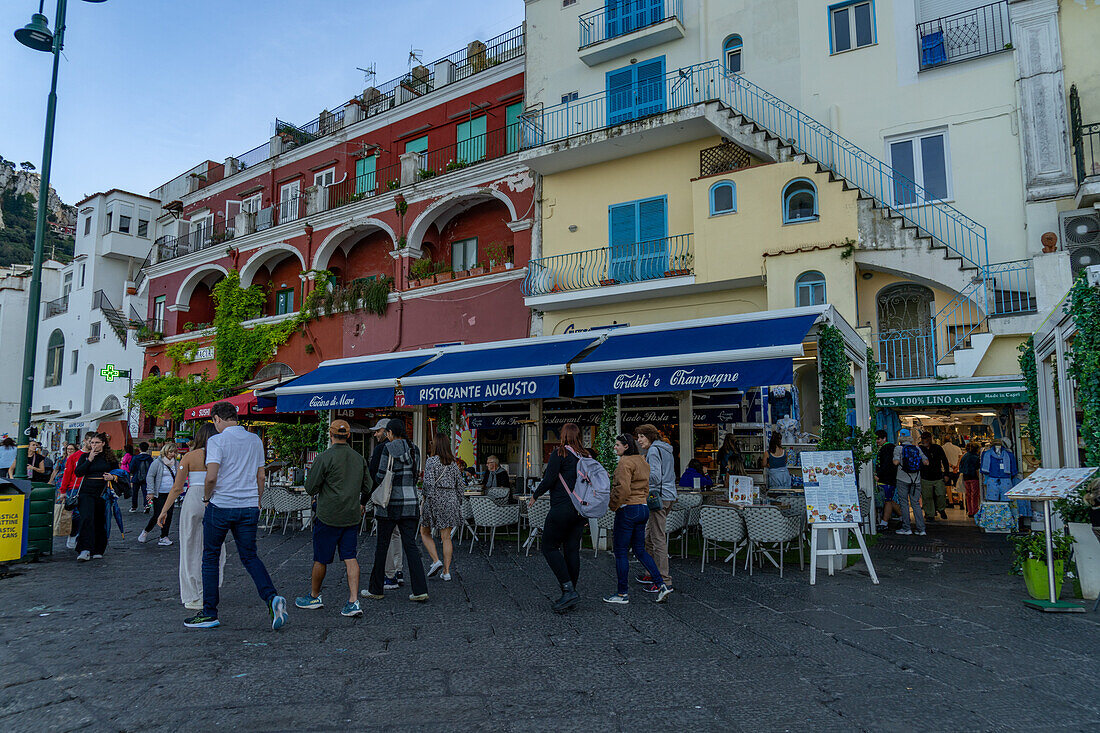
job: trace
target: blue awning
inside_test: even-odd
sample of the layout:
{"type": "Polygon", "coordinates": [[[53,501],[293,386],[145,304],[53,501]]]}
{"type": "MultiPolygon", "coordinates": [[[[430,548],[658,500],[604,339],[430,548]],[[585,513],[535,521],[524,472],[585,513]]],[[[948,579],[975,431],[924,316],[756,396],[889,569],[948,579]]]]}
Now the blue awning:
{"type": "Polygon", "coordinates": [[[524,400],[559,396],[559,378],[566,373],[568,363],[603,337],[602,333],[583,333],[564,336],[510,341],[444,348],[439,357],[423,366],[407,377],[401,379],[406,405],[462,402],[484,402],[500,400],[524,400]]]}
{"type": "Polygon", "coordinates": [[[793,380],[793,358],[803,354],[802,342],[828,306],[700,320],[690,325],[684,322],[662,326],[637,326],[612,331],[586,358],[572,366],[576,396],[724,389],[742,389],[777,384],[790,384],[793,380]]]}
{"type": "Polygon", "coordinates": [[[276,396],[278,412],[364,408],[393,407],[397,380],[437,356],[439,351],[434,349],[328,361],[324,362],[315,370],[273,389],[268,393],[276,396]]]}

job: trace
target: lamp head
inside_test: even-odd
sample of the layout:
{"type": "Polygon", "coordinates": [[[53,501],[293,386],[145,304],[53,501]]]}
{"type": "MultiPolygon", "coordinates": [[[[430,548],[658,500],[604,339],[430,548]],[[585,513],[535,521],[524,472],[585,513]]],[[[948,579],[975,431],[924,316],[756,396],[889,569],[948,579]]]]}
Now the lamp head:
{"type": "Polygon", "coordinates": [[[31,22],[14,33],[17,40],[24,45],[32,49],[47,52],[53,51],[54,34],[50,31],[46,16],[40,13],[34,13],[31,22]]]}

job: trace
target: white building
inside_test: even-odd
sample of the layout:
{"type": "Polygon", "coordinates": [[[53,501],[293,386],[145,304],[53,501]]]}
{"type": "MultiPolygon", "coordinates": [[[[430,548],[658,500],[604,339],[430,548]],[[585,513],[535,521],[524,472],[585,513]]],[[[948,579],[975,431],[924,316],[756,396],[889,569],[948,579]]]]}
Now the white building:
{"type": "MultiPolygon", "coordinates": [[[[0,345],[0,373],[4,377],[0,382],[0,432],[16,437],[19,420],[19,409],[21,398],[19,377],[22,373],[31,270],[30,265],[14,265],[0,268],[0,345]]],[[[55,291],[60,284],[60,272],[64,266],[59,262],[50,260],[42,264],[42,293],[55,291]]]]}
{"type": "MultiPolygon", "coordinates": [[[[78,218],[73,261],[63,269],[53,287],[43,289],[44,305],[40,327],[32,414],[50,448],[55,450],[63,439],[73,440],[79,432],[97,427],[102,422],[124,420],[128,404],[129,380],[115,376],[113,370],[128,370],[140,378],[144,352],[135,342],[132,325],[143,321],[146,310],[145,295],[139,295],[134,280],[153,244],[160,205],[155,199],[122,190],[114,189],[90,196],[77,204],[78,218]]],[[[136,417],[130,414],[131,434],[135,432],[136,417]]]]}

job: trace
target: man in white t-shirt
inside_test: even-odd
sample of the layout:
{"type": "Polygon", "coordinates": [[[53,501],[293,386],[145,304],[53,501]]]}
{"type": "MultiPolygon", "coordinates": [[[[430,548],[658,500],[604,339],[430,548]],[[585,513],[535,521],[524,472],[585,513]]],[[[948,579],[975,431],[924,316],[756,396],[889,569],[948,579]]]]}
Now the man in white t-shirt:
{"type": "Polygon", "coordinates": [[[236,408],[229,402],[218,402],[212,408],[213,423],[219,434],[208,438],[205,450],[207,469],[204,491],[205,512],[203,522],[203,536],[204,546],[202,564],[203,594],[203,610],[183,623],[190,628],[210,628],[218,626],[219,580],[219,560],[222,547],[229,532],[233,534],[242,563],[254,582],[271,615],[273,629],[279,630],[287,621],[286,599],[278,594],[268,573],[256,550],[260,498],[265,482],[263,441],[238,424],[236,408]]]}

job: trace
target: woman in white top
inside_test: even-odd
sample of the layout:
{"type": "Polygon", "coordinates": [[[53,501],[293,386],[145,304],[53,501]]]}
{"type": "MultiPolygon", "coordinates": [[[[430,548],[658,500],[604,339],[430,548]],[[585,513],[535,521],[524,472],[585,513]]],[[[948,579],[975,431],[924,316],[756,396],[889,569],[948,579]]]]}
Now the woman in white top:
{"type": "Polygon", "coordinates": [[[161,535],[158,546],[170,546],[172,542],[168,535],[170,530],[173,504],[167,500],[180,472],[176,444],[165,444],[158,458],[153,461],[148,470],[147,481],[148,492],[153,501],[153,511],[145,528],[138,537],[138,542],[145,543],[149,534],[158,523],[156,519],[165,507],[166,522],[161,523],[161,535]]]}
{"type": "MultiPolygon", "coordinates": [[[[203,519],[205,511],[203,497],[206,474],[205,449],[208,438],[218,433],[211,422],[200,424],[196,431],[192,449],[183,457],[176,480],[165,502],[166,506],[154,515],[158,524],[167,525],[171,519],[171,506],[187,484],[179,519],[179,532],[180,550],[179,573],[181,599],[186,609],[201,610],[203,593],[201,573],[203,548],[203,519]]],[[[226,557],[224,544],[221,550],[219,572],[219,587],[226,557]]]]}

